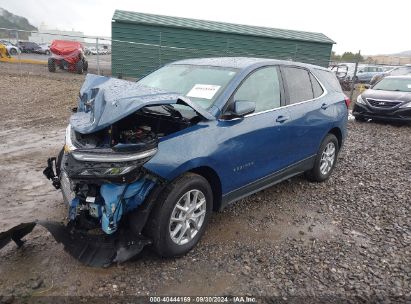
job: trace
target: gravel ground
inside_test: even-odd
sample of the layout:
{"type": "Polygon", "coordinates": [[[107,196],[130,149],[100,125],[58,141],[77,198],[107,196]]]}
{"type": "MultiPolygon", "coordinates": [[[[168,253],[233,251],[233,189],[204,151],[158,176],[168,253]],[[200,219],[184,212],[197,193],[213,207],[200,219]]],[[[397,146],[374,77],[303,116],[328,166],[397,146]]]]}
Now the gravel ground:
{"type": "MultiPolygon", "coordinates": [[[[96,269],[83,266],[66,254],[45,229],[36,227],[23,248],[17,250],[14,244],[7,245],[0,253],[0,300],[7,301],[24,296],[56,296],[61,295],[84,296],[149,295],[236,295],[273,296],[291,299],[333,302],[339,299],[355,302],[411,302],[411,226],[410,213],[411,191],[411,126],[398,126],[373,122],[361,123],[349,121],[349,134],[332,177],[325,183],[309,183],[302,177],[297,177],[239,201],[222,212],[214,214],[205,235],[197,247],[184,257],[176,259],[160,259],[148,248],[135,260],[105,269],[96,269]]],[[[0,111],[0,231],[22,222],[37,219],[63,219],[67,213],[59,194],[42,176],[41,172],[47,157],[56,153],[62,145],[65,126],[84,77],[66,73],[58,73],[52,76],[40,69],[20,77],[13,66],[0,64],[2,70],[0,111]]]]}

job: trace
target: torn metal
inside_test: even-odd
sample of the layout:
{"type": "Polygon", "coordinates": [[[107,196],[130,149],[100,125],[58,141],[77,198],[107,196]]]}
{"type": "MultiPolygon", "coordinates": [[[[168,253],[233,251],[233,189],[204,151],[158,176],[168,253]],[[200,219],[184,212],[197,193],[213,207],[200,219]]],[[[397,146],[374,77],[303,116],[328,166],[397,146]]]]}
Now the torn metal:
{"type": "Polygon", "coordinates": [[[64,200],[68,207],[68,224],[43,221],[21,224],[1,234],[0,242],[3,246],[13,240],[19,247],[23,244],[22,239],[37,224],[47,228],[56,240],[64,245],[66,251],[81,262],[91,266],[106,266],[114,262],[123,262],[138,254],[151,241],[143,236],[142,232],[154,203],[156,197],[167,181],[144,168],[145,164],[156,155],[162,138],[196,124],[203,119],[211,120],[216,118],[208,112],[188,99],[175,94],[147,87],[128,81],[88,74],[81,90],[77,110],[72,116],[66,131],[65,145],[58,156],[48,159],[47,166],[43,172],[56,189],[61,189],[64,200]],[[172,104],[183,104],[185,110],[172,106],[172,104]]]}
{"type": "Polygon", "coordinates": [[[137,237],[132,237],[133,234],[126,230],[122,230],[116,233],[116,235],[92,234],[77,230],[72,223],[65,225],[61,223],[49,221],[36,221],[38,222],[23,223],[5,232],[0,233],[0,249],[12,241],[16,243],[18,247],[22,246],[24,242],[22,238],[32,231],[36,225],[41,225],[49,231],[58,243],[63,243],[65,251],[82,263],[89,266],[100,267],[106,267],[113,263],[122,263],[137,255],[147,245],[151,243],[150,240],[141,236],[137,237]]]}
{"type": "Polygon", "coordinates": [[[189,98],[181,96],[179,94],[145,86],[135,82],[90,74],[87,74],[85,81],[80,91],[80,100],[78,110],[70,119],[70,123],[74,130],[80,133],[87,134],[99,131],[126,117],[140,109],[147,106],[178,104],[183,104],[191,107],[194,111],[207,120],[213,120],[216,118],[201,107],[192,102],[189,98]]]}

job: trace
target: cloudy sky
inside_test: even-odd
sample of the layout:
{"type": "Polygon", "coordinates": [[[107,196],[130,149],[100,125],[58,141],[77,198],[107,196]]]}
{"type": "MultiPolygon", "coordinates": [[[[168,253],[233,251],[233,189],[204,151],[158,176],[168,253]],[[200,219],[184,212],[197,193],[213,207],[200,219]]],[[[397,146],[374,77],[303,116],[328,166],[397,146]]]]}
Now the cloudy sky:
{"type": "Polygon", "coordinates": [[[149,13],[253,25],[316,32],[321,32],[337,42],[333,49],[338,53],[349,51],[355,52],[361,50],[363,55],[395,53],[411,49],[411,41],[407,24],[410,18],[411,1],[407,0],[374,1],[370,0],[350,0],[340,1],[314,0],[310,1],[302,0],[262,1],[264,0],[239,1],[210,0],[206,1],[182,0],[148,0],[144,1],[132,0],[34,0],[0,0],[0,6],[13,13],[27,18],[33,25],[38,26],[42,23],[46,24],[49,28],[68,29],[73,29],[84,32],[86,35],[111,36],[111,19],[115,9],[135,11],[149,13]]]}

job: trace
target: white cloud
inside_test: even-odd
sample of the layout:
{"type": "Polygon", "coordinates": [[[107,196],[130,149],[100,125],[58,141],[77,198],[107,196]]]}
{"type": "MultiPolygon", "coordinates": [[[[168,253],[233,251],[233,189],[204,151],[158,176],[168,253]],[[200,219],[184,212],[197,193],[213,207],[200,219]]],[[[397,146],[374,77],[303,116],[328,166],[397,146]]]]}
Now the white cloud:
{"type": "Polygon", "coordinates": [[[411,9],[411,1],[392,0],[387,3],[368,0],[359,1],[353,0],[347,0],[343,2],[321,0],[307,1],[302,0],[268,1],[259,0],[239,2],[235,1],[210,0],[203,2],[188,0],[176,0],[172,1],[162,0],[139,1],[131,0],[104,1],[92,0],[53,0],[38,0],[34,1],[26,0],[11,1],[7,0],[0,0],[0,6],[14,13],[28,18],[30,22],[37,26],[43,22],[52,28],[67,29],[75,29],[88,35],[111,36],[111,19],[115,9],[185,17],[280,28],[318,32],[324,33],[338,43],[333,48],[337,52],[361,50],[363,54],[393,53],[411,49],[408,37],[408,29],[406,25],[411,9]]]}

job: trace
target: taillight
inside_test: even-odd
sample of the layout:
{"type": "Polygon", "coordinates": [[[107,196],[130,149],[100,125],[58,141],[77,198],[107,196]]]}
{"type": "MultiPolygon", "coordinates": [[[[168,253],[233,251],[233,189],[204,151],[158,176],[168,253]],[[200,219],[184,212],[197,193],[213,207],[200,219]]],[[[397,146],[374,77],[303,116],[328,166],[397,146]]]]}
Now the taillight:
{"type": "Polygon", "coordinates": [[[349,106],[351,102],[351,100],[347,97],[345,97],[345,103],[347,108],[349,108],[349,106]]]}

